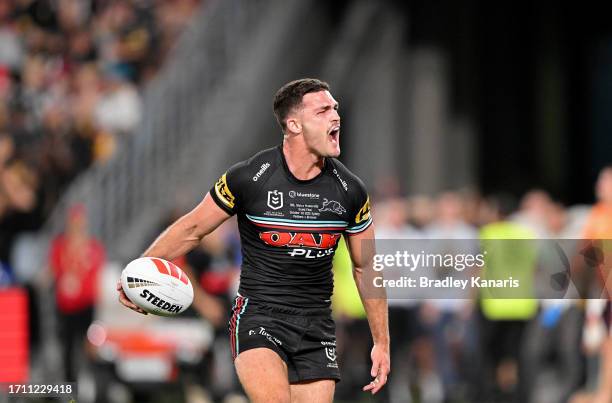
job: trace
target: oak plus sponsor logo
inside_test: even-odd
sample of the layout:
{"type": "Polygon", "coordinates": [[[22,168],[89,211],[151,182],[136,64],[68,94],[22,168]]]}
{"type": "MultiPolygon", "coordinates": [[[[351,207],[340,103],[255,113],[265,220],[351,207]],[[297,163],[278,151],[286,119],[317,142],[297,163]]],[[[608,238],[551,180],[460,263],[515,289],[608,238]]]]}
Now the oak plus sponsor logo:
{"type": "Polygon", "coordinates": [[[347,182],[343,179],[342,178],[339,174],[337,170],[334,167],[333,172],[341,184],[345,191],[348,191],[348,187],[347,182]]]}
{"type": "Polygon", "coordinates": [[[269,231],[259,233],[261,238],[267,245],[278,247],[306,247],[318,249],[327,249],[335,247],[341,236],[341,233],[313,233],[269,231]]]}
{"type": "Polygon", "coordinates": [[[286,253],[293,257],[301,257],[309,259],[315,259],[333,255],[336,245],[341,237],[341,233],[310,233],[294,232],[272,231],[260,232],[260,239],[268,245],[276,247],[287,247],[291,249],[286,253]]]}
{"type": "Polygon", "coordinates": [[[283,207],[283,193],[275,189],[276,190],[270,191],[268,191],[267,206],[274,210],[277,210],[283,207]]]}
{"type": "Polygon", "coordinates": [[[259,179],[271,165],[269,162],[266,162],[262,164],[258,172],[253,176],[252,180],[255,182],[259,180],[259,179]]]}

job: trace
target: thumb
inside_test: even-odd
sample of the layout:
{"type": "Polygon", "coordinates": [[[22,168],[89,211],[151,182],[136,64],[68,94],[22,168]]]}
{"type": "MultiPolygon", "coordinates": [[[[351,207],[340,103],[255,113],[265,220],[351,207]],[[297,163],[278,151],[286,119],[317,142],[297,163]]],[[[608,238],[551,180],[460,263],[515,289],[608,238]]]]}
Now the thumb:
{"type": "Polygon", "coordinates": [[[373,363],[371,371],[371,375],[372,377],[376,377],[378,374],[380,366],[380,362],[377,360],[376,359],[373,363]]]}

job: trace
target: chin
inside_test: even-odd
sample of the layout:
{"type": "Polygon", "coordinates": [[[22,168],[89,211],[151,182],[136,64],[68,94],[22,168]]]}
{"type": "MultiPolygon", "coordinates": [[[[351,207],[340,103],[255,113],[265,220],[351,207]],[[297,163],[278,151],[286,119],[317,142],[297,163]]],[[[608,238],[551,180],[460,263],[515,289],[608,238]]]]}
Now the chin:
{"type": "Polygon", "coordinates": [[[340,149],[339,148],[335,150],[334,150],[329,153],[328,153],[327,157],[331,157],[334,158],[338,157],[341,153],[340,149]]]}

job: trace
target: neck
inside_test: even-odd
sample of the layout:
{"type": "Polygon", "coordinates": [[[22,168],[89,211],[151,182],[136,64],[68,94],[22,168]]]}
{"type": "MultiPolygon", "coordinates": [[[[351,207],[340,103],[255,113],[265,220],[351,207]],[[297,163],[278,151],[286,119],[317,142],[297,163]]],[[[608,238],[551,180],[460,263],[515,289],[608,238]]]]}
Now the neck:
{"type": "Polygon", "coordinates": [[[286,135],[283,142],[282,152],[283,152],[288,168],[295,178],[302,180],[308,180],[313,178],[320,174],[324,166],[324,157],[319,156],[309,151],[302,139],[302,137],[295,137],[291,138],[286,135]]]}

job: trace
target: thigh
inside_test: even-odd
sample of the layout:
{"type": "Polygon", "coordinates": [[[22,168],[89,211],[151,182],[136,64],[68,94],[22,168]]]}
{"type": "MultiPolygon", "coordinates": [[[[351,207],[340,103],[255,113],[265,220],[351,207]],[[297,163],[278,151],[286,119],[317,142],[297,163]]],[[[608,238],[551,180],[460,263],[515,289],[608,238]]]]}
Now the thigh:
{"type": "Polygon", "coordinates": [[[290,403],[290,393],[287,368],[286,364],[276,352],[268,348],[255,348],[240,353],[236,358],[234,362],[238,377],[249,399],[253,403],[266,403],[270,402],[285,403],[290,403]]]}
{"type": "Polygon", "coordinates": [[[320,380],[306,381],[295,383],[290,385],[291,399],[291,403],[332,403],[335,389],[335,380],[324,379],[326,380],[320,380]]]}

